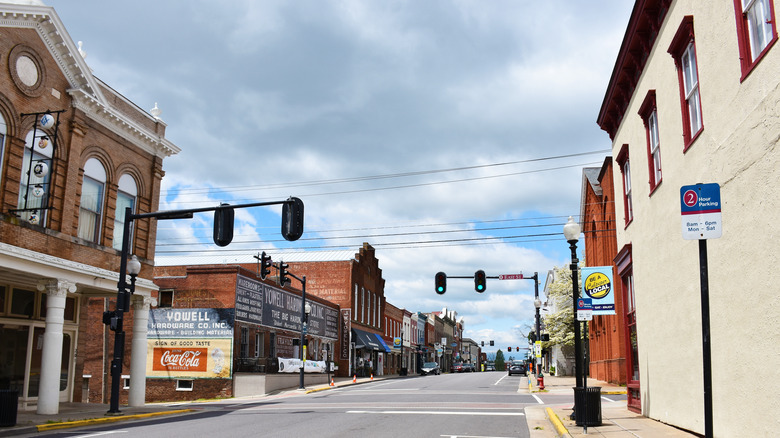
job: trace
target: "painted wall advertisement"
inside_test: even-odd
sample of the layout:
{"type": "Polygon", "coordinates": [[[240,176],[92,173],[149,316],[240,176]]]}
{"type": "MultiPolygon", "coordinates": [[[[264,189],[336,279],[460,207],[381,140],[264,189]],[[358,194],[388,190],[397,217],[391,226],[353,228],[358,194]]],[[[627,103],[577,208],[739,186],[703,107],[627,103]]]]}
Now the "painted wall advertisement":
{"type": "Polygon", "coordinates": [[[603,266],[601,267],[581,267],[582,285],[582,298],[592,298],[592,315],[615,315],[615,308],[612,266],[603,266]]]}
{"type": "MultiPolygon", "coordinates": [[[[300,332],[302,320],[301,310],[303,302],[301,297],[292,293],[243,276],[239,275],[236,288],[236,321],[243,322],[296,332],[300,332]]],[[[311,311],[307,325],[307,333],[314,336],[318,336],[334,340],[338,340],[339,315],[337,310],[316,302],[307,300],[311,307],[311,311]]]]}
{"type": "Polygon", "coordinates": [[[148,378],[198,378],[202,379],[221,378],[232,378],[232,365],[233,331],[235,315],[235,309],[197,308],[180,309],[166,308],[151,309],[148,325],[147,366],[146,373],[148,378]]]}

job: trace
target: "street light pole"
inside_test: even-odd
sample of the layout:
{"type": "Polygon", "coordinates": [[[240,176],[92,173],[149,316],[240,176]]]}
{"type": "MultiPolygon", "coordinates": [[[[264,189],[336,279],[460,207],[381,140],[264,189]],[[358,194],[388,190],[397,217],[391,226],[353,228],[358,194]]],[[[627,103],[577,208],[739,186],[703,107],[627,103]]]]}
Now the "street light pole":
{"type": "Polygon", "coordinates": [[[570,215],[567,223],[564,226],[564,235],[567,241],[570,245],[571,253],[571,262],[572,290],[573,294],[572,299],[573,307],[574,329],[575,367],[576,384],[574,410],[575,413],[579,411],[579,401],[577,395],[577,389],[583,388],[583,371],[580,364],[582,355],[580,335],[580,323],[576,320],[577,308],[577,301],[579,293],[578,264],[577,251],[577,244],[581,230],[579,224],[575,222],[570,215]]]}
{"type": "MultiPolygon", "coordinates": [[[[536,342],[541,342],[541,332],[540,315],[541,301],[539,297],[539,289],[538,272],[535,272],[533,277],[535,289],[535,297],[534,301],[535,311],[535,322],[536,338],[536,342]]],[[[535,357],[536,366],[536,370],[537,378],[542,377],[541,366],[541,357],[535,357]]],[[[536,356],[536,343],[534,346],[534,356],[536,356]]]]}
{"type": "MultiPolygon", "coordinates": [[[[304,382],[304,377],[306,357],[305,356],[306,351],[305,340],[305,335],[307,331],[307,326],[308,316],[311,312],[311,306],[306,301],[306,277],[304,276],[298,280],[302,283],[302,294],[301,315],[302,323],[301,327],[300,354],[301,361],[299,385],[299,389],[305,389],[304,382]]],[[[293,274],[287,274],[297,279],[293,274]]]]}

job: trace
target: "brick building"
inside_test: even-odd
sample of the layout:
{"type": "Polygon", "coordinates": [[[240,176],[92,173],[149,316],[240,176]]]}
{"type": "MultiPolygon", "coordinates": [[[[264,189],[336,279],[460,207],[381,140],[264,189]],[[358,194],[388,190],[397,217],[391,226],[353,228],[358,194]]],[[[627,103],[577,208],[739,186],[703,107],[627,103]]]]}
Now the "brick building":
{"type": "MultiPolygon", "coordinates": [[[[283,386],[293,386],[298,383],[298,368],[290,369],[291,375],[285,375],[284,359],[300,359],[302,291],[296,280],[282,288],[270,277],[263,281],[257,272],[234,264],[192,266],[159,266],[155,268],[155,282],[159,288],[158,308],[152,314],[148,339],[147,382],[147,399],[151,401],[189,400],[201,398],[228,397],[263,394],[283,386]],[[174,320],[181,311],[191,311],[213,316],[199,319],[206,330],[199,330],[197,325],[189,328],[160,331],[155,328],[169,329],[168,321],[174,320]],[[167,350],[204,358],[197,366],[168,366],[160,361],[167,350]],[[223,330],[212,330],[215,319],[221,320],[223,330]]],[[[326,354],[337,353],[340,317],[338,306],[324,299],[307,293],[305,300],[311,311],[308,317],[305,339],[306,361],[324,361],[326,354]]],[[[305,383],[324,382],[324,376],[306,376],[305,383]]]]}
{"type": "MultiPolygon", "coordinates": [[[[55,414],[63,401],[106,401],[108,396],[107,377],[112,335],[100,322],[103,311],[115,307],[110,297],[116,296],[124,209],[130,207],[136,214],[157,210],[164,158],[180,150],[165,137],[165,122],[141,109],[94,76],[54,9],[43,5],[1,3],[0,58],[4,67],[0,72],[0,236],[0,355],[5,359],[0,369],[0,389],[17,389],[22,408],[36,407],[39,414],[55,414]]],[[[156,289],[150,279],[157,225],[146,219],[133,223],[129,245],[142,264],[133,302],[135,320],[128,318],[125,327],[142,326],[144,333],[152,291],[156,289]]],[[[133,343],[133,354],[125,356],[124,367],[134,384],[121,392],[121,399],[133,405],[144,404],[143,368],[131,366],[131,358],[141,360],[147,352],[133,343]]]]}
{"type": "MultiPolygon", "coordinates": [[[[581,228],[584,232],[584,252],[586,266],[612,266],[615,279],[614,259],[617,254],[617,246],[615,238],[614,187],[612,179],[612,159],[608,156],[600,168],[583,168],[582,198],[580,219],[582,223],[581,228]]],[[[589,344],[590,376],[597,379],[617,384],[626,384],[626,354],[627,350],[624,299],[620,282],[613,281],[611,293],[614,298],[615,315],[594,315],[593,320],[588,323],[589,344]]]]}

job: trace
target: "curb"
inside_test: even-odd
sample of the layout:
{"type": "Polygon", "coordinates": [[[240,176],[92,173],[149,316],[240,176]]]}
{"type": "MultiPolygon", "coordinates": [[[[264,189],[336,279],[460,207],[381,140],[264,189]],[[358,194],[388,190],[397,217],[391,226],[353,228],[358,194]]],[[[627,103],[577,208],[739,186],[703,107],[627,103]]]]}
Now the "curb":
{"type": "Polygon", "coordinates": [[[54,430],[58,429],[71,428],[97,424],[110,423],[134,419],[148,418],[156,416],[178,414],[192,412],[196,411],[193,409],[182,409],[180,410],[163,411],[151,413],[99,418],[90,419],[47,424],[39,425],[35,426],[38,432],[54,430]]]}
{"type": "Polygon", "coordinates": [[[554,427],[559,436],[565,436],[569,435],[568,429],[565,427],[558,417],[554,412],[552,408],[548,407],[545,408],[548,418],[554,427]]]}

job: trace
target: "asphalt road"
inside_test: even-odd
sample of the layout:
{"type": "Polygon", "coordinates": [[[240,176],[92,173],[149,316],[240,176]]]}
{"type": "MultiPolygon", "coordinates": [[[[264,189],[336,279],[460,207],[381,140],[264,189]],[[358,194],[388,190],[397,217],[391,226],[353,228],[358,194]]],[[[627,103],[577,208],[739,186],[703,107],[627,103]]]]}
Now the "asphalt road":
{"type": "Polygon", "coordinates": [[[191,407],[199,411],[192,414],[133,422],[123,422],[105,426],[38,434],[47,437],[142,437],[147,438],[278,437],[530,437],[523,409],[529,405],[564,403],[571,400],[571,395],[541,394],[528,394],[526,377],[508,376],[503,372],[484,372],[390,379],[367,384],[347,386],[308,394],[294,391],[253,399],[227,400],[219,402],[177,405],[177,408],[191,407]]]}

